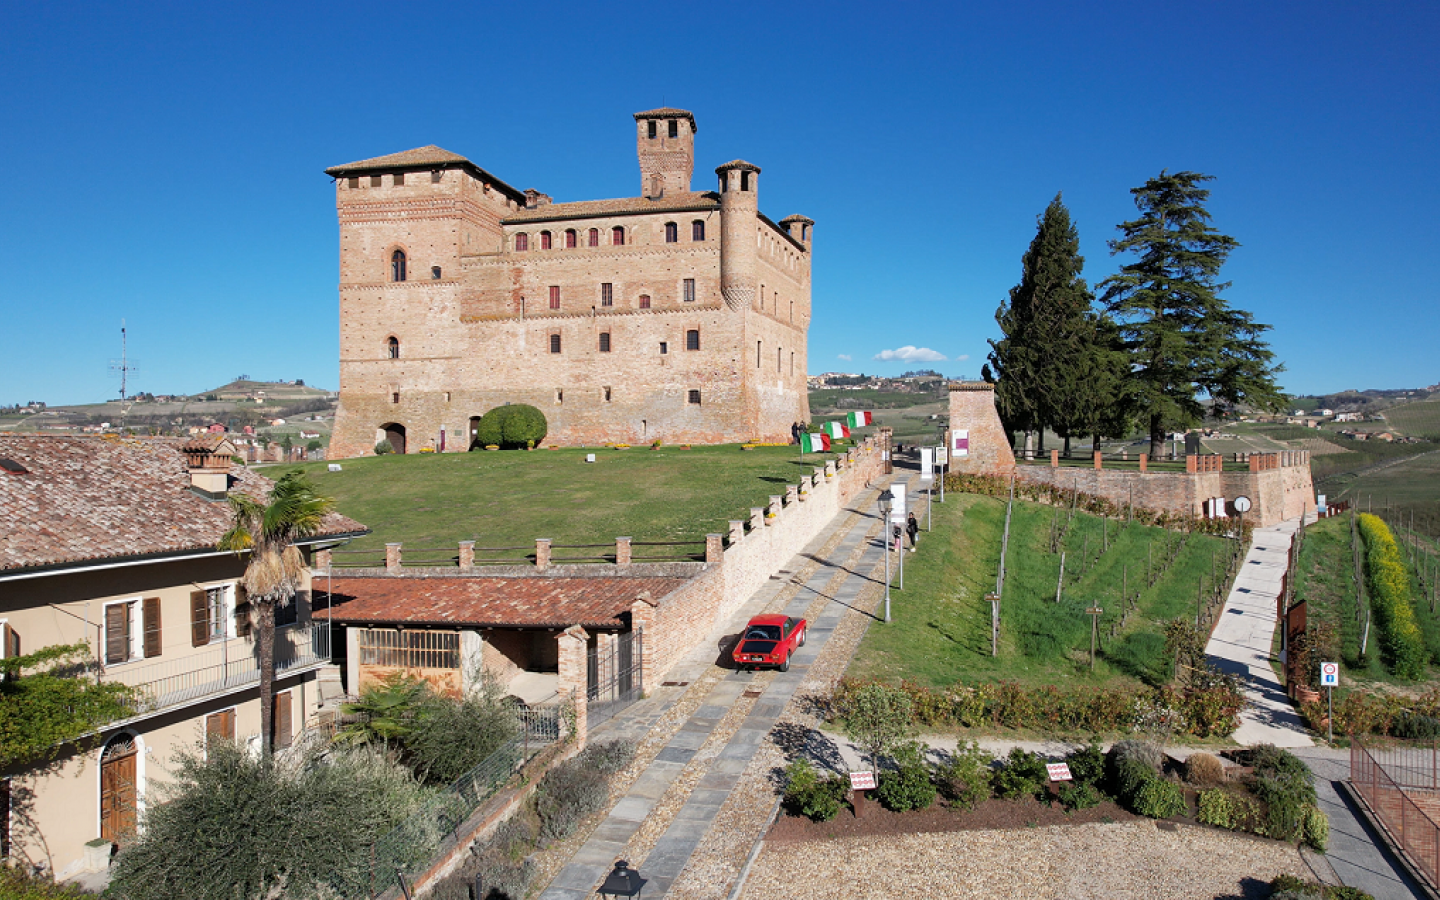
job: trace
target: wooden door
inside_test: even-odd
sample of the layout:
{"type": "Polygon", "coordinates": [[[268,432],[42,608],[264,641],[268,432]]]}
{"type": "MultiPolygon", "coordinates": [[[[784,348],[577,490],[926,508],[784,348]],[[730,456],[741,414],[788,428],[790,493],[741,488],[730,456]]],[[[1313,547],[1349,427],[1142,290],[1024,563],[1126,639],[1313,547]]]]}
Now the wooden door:
{"type": "Polygon", "coordinates": [[[101,764],[100,779],[101,839],[117,842],[134,833],[136,825],[136,801],[137,755],[134,741],[125,737],[112,742],[106,749],[101,764]]]}
{"type": "Polygon", "coordinates": [[[275,694],[274,713],[275,724],[274,747],[280,749],[289,747],[292,742],[293,721],[292,716],[292,694],[289,690],[275,694]]]}

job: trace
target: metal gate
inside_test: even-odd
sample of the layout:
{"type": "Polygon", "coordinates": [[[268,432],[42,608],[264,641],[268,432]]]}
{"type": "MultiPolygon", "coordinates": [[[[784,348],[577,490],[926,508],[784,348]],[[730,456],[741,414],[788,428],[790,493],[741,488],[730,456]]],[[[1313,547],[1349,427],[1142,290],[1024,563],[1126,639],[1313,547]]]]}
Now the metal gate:
{"type": "Polygon", "coordinates": [[[644,690],[642,671],[643,651],[643,632],[638,630],[615,635],[610,639],[605,635],[597,635],[587,649],[587,727],[592,727],[609,719],[622,709],[640,698],[644,690]]]}

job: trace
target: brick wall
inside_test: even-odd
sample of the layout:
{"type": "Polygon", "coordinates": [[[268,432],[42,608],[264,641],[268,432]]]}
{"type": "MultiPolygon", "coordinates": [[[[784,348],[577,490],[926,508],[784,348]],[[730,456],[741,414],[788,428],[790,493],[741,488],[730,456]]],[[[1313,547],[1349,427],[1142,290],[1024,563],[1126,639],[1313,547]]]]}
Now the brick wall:
{"type": "Polygon", "coordinates": [[[949,385],[950,462],[949,471],[968,474],[1007,474],[1015,464],[1009,436],[1002,424],[995,406],[993,386],[983,382],[956,382],[949,385]],[[956,440],[963,437],[969,442],[964,455],[955,449],[956,440]]]}

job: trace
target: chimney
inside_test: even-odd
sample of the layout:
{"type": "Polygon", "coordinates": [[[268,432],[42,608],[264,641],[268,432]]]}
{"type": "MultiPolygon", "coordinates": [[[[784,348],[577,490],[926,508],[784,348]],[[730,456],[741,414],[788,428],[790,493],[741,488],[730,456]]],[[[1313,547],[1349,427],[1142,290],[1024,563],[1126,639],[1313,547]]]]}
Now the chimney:
{"type": "Polygon", "coordinates": [[[181,449],[186,458],[192,492],[208,500],[221,501],[227,498],[232,461],[231,458],[237,450],[226,437],[217,435],[203,435],[184,444],[181,449]]]}
{"type": "Polygon", "coordinates": [[[550,205],[553,201],[552,197],[535,189],[527,189],[525,192],[526,200],[525,207],[528,209],[535,209],[550,205]]]}

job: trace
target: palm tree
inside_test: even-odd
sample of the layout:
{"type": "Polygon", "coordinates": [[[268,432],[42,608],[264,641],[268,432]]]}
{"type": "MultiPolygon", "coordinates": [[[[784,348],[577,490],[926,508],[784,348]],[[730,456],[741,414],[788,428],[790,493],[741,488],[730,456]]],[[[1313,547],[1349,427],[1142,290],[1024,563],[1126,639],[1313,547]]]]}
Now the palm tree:
{"type": "Polygon", "coordinates": [[[240,492],[232,492],[228,499],[233,515],[232,525],[220,540],[219,549],[240,553],[249,550],[251,555],[241,582],[255,615],[259,654],[262,749],[267,758],[273,745],[275,611],[278,605],[289,602],[304,585],[308,571],[303,558],[293,541],[317,532],[334,501],[318,495],[313,484],[302,473],[290,472],[276,482],[264,503],[240,492]]]}

